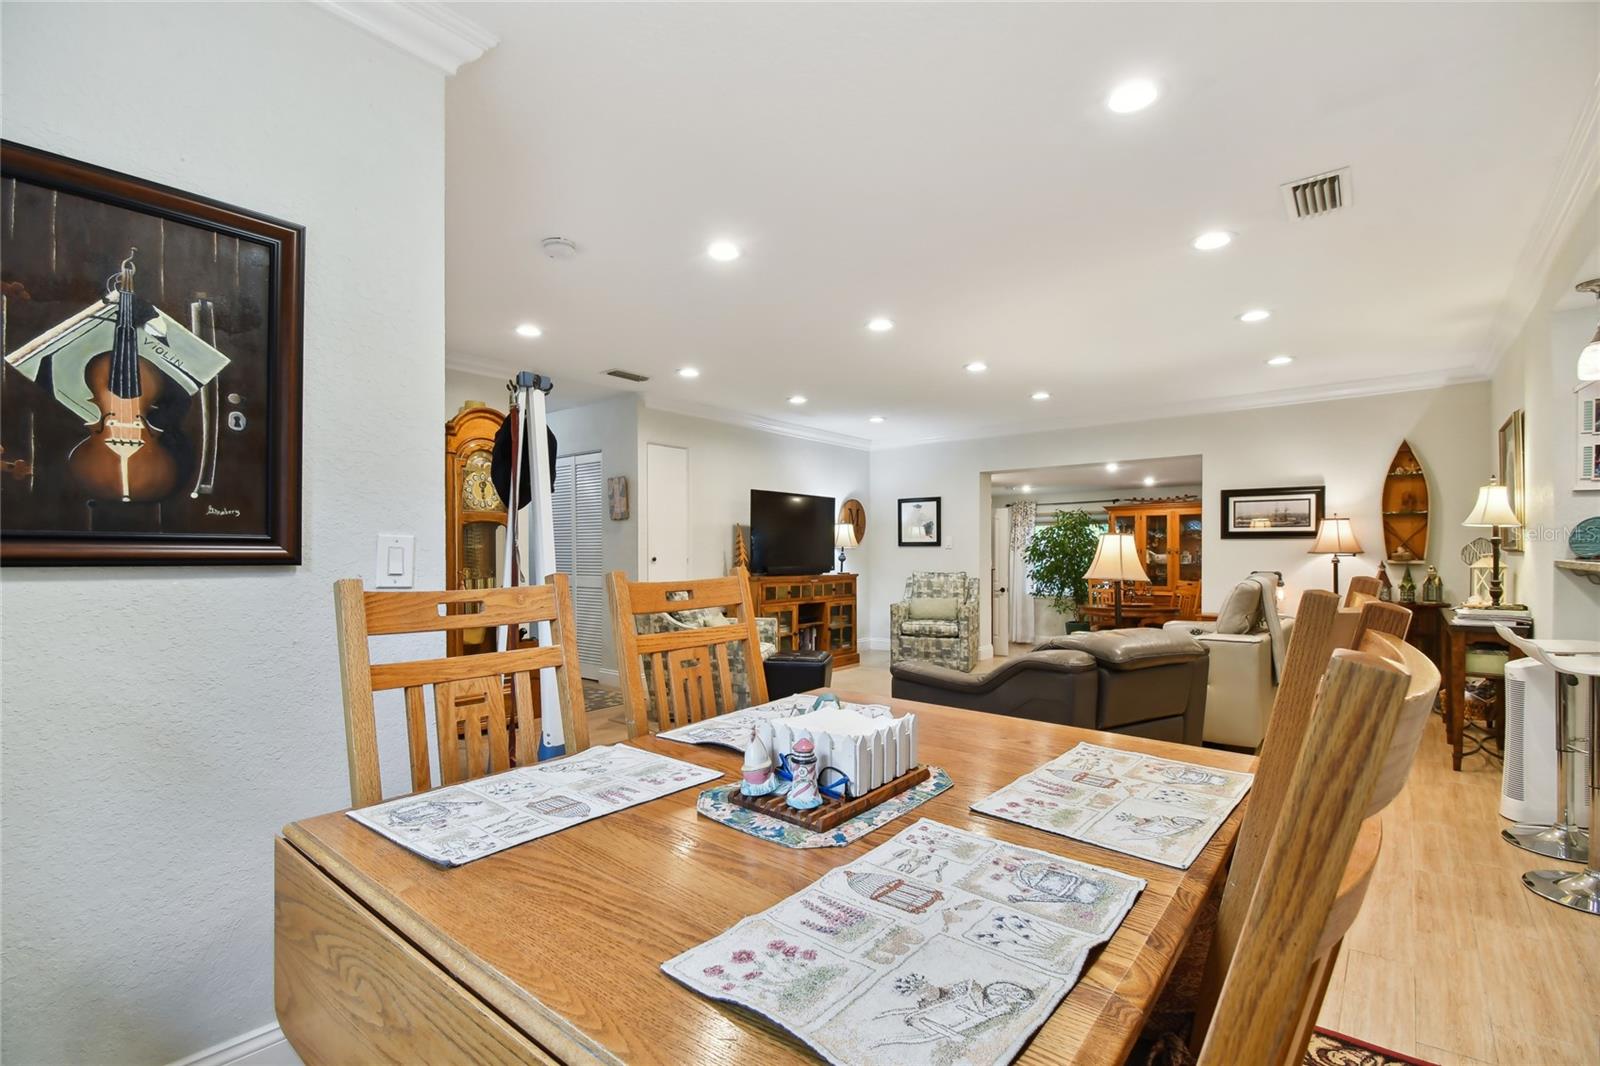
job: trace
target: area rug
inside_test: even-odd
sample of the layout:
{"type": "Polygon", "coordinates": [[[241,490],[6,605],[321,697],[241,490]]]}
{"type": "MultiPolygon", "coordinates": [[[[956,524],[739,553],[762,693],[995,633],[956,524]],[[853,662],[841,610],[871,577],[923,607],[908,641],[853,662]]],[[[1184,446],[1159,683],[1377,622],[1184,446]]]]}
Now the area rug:
{"type": "Polygon", "coordinates": [[[1305,1066],[1435,1066],[1430,1061],[1411,1057],[1334,1032],[1318,1028],[1313,1033],[1304,1060],[1305,1066]]]}
{"type": "Polygon", "coordinates": [[[624,701],[621,689],[606,686],[594,681],[583,679],[583,690],[585,709],[590,712],[621,706],[624,701]]]}

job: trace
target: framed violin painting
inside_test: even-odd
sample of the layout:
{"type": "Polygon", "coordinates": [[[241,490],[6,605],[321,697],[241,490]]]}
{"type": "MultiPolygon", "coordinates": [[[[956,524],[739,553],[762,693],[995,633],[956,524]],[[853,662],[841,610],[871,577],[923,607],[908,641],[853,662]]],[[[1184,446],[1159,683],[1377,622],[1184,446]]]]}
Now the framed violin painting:
{"type": "Polygon", "coordinates": [[[301,446],[304,229],[297,225],[14,143],[0,141],[0,348],[0,562],[7,564],[299,564],[301,550],[301,446]]]}

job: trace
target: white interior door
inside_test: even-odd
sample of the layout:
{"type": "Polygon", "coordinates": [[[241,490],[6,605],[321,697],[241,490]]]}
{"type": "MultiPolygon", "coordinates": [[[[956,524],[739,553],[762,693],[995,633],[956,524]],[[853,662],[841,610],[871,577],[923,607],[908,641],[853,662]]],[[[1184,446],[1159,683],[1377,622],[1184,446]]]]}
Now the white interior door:
{"type": "Polygon", "coordinates": [[[646,446],[645,496],[647,561],[645,579],[651,581],[689,580],[688,452],[685,448],[651,443],[646,446]]]}
{"type": "Polygon", "coordinates": [[[1009,631],[1010,623],[1009,593],[1008,588],[1009,568],[1010,510],[1001,506],[993,511],[993,531],[991,542],[990,586],[992,591],[992,637],[993,653],[996,658],[1003,658],[1009,655],[1010,647],[1009,631]]]}
{"type": "Polygon", "coordinates": [[[594,452],[558,458],[553,504],[557,569],[570,578],[581,673],[591,679],[598,678],[604,662],[606,607],[603,576],[603,527],[604,483],[602,453],[594,452]]]}

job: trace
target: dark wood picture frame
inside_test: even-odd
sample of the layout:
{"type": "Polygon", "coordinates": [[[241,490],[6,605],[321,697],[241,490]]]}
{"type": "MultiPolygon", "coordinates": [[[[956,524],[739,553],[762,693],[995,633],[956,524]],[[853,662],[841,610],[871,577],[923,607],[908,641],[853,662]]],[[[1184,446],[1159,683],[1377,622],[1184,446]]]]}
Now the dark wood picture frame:
{"type": "MultiPolygon", "coordinates": [[[[15,203],[18,182],[92,201],[116,209],[213,232],[218,238],[252,242],[252,255],[266,255],[266,294],[258,327],[265,330],[265,436],[264,446],[248,461],[265,477],[263,532],[52,531],[0,528],[0,565],[243,564],[297,565],[301,562],[302,412],[305,227],[149,181],[8,141],[0,141],[0,177],[15,203]]],[[[5,366],[5,387],[28,385],[18,370],[5,366]]],[[[7,272],[6,293],[26,291],[26,281],[12,279],[7,272]]],[[[15,475],[14,458],[10,455],[2,476],[15,475]]],[[[8,346],[16,346],[17,337],[8,337],[8,346]]]]}
{"type": "Polygon", "coordinates": [[[917,497],[915,498],[902,498],[897,501],[896,518],[898,547],[940,547],[942,543],[942,497],[917,497]],[[906,536],[906,520],[905,508],[907,504],[918,505],[933,504],[933,531],[931,539],[907,541],[906,536]]]}
{"type": "Polygon", "coordinates": [[[1228,490],[1221,490],[1221,537],[1225,539],[1265,539],[1314,538],[1325,513],[1325,487],[1320,485],[1228,490]],[[1298,525],[1288,528],[1273,526],[1254,528],[1240,526],[1235,523],[1235,503],[1242,503],[1270,506],[1280,501],[1290,503],[1305,501],[1310,503],[1309,526],[1298,525]]]}

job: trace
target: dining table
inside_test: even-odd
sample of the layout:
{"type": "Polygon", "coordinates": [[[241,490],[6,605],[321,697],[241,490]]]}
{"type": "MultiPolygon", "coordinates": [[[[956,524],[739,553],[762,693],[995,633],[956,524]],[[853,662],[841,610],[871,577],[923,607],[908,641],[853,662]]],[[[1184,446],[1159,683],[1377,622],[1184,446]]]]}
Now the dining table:
{"type": "MultiPolygon", "coordinates": [[[[1137,601],[1125,601],[1121,606],[1121,627],[1161,626],[1169,621],[1177,620],[1182,610],[1174,603],[1160,603],[1137,601]]],[[[1092,628],[1098,629],[1118,626],[1115,606],[1092,604],[1078,608],[1080,615],[1090,622],[1092,628]]]]}
{"type": "MultiPolygon", "coordinates": [[[[1146,879],[1147,885],[1109,941],[1092,953],[1080,979],[1015,1060],[1027,1064],[1120,1065],[1129,1052],[1213,891],[1219,891],[1246,804],[1239,804],[1188,869],[1177,869],[971,811],[969,806],[1081,742],[1242,772],[1254,771],[1253,756],[959,709],[837,692],[847,702],[888,704],[895,715],[917,714],[920,762],[945,769],[953,787],[847,846],[794,849],[738,831],[696,813],[697,786],[617,812],[452,868],[435,865],[337,811],[291,822],[275,841],[275,1006],[283,1032],[305,1063],[432,1062],[764,1064],[819,1061],[805,1045],[756,1014],[702,997],[661,972],[660,964],[805,887],[921,818],[1146,879]]],[[[726,783],[739,779],[739,753],[644,736],[626,742],[636,747],[724,772],[726,783]]]]}

